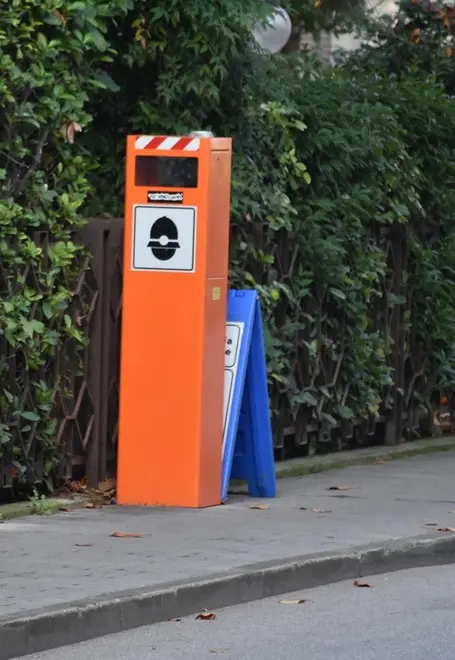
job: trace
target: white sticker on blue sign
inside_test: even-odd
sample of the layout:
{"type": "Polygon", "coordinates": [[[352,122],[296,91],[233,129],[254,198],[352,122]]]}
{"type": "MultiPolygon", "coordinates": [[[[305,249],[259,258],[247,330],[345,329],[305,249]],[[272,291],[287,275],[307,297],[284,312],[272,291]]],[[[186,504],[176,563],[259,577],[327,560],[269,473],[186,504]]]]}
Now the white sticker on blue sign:
{"type": "Polygon", "coordinates": [[[132,269],[142,271],[184,272],[190,273],[195,271],[196,247],[196,229],[197,211],[196,207],[188,206],[154,205],[135,205],[133,212],[132,269]]]}
{"type": "Polygon", "coordinates": [[[226,438],[226,434],[229,427],[229,419],[231,412],[233,395],[234,391],[241,343],[244,330],[244,322],[226,322],[225,355],[224,387],[223,436],[223,455],[226,438]]]}

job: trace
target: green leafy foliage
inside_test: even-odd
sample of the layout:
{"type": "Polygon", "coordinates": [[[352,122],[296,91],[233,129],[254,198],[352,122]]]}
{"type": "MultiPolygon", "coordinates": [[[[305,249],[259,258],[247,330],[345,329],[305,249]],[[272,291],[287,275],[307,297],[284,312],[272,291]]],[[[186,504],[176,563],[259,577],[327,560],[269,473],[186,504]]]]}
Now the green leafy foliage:
{"type": "Polygon", "coordinates": [[[50,476],[60,458],[61,448],[55,444],[57,423],[54,408],[56,392],[77,370],[77,364],[58,364],[57,358],[63,346],[80,345],[86,340],[70,312],[75,283],[80,273],[82,248],[73,241],[74,231],[82,225],[80,210],[88,192],[87,173],[91,166],[90,158],[75,152],[74,143],[76,134],[85,129],[91,119],[85,107],[92,92],[107,87],[102,66],[112,59],[112,52],[105,37],[107,20],[128,7],[128,0],[117,0],[108,4],[57,0],[0,0],[0,234],[0,379],[0,461],[4,452],[12,452],[17,475],[20,481],[35,481],[38,464],[45,479],[50,476]]]}
{"type": "MultiPolygon", "coordinates": [[[[267,117],[268,155],[263,152],[266,141],[261,135],[258,162],[268,163],[275,153],[281,156],[273,162],[273,173],[278,183],[283,206],[263,215],[261,206],[253,213],[250,208],[241,209],[244,220],[233,221],[233,281],[240,286],[255,286],[261,294],[265,316],[269,374],[275,415],[284,425],[304,419],[308,425],[317,421],[320,431],[319,438],[331,439],[330,429],[349,420],[376,416],[382,411],[386,391],[393,384],[393,371],[388,360],[392,347],[381,319],[389,268],[386,246],[377,238],[381,229],[406,223],[416,202],[414,163],[403,142],[404,132],[391,106],[368,99],[374,93],[375,85],[359,85],[341,71],[316,70],[313,62],[297,60],[286,85],[293,106],[283,107],[276,103],[261,106],[267,117]]],[[[247,190],[265,189],[264,180],[253,183],[246,167],[240,175],[247,190]]],[[[390,305],[400,305],[400,300],[390,301],[390,305]]]]}
{"type": "MultiPolygon", "coordinates": [[[[51,0],[0,0],[0,240],[2,375],[0,446],[13,448],[20,478],[33,479],[36,454],[49,476],[57,465],[55,395],[66,391],[67,380],[79,369],[77,348],[85,344],[84,332],[74,311],[75,282],[88,262],[74,235],[86,215],[122,214],[125,136],[129,133],[184,134],[199,128],[234,137],[230,285],[256,288],[262,300],[272,409],[276,430],[292,424],[301,431],[298,442],[305,445],[310,427],[316,430],[308,445],[311,451],[345,447],[348,426],[388,413],[401,395],[409,410],[415,402],[427,408],[438,390],[454,384],[455,364],[454,162],[455,116],[453,93],[452,13],[425,0],[403,1],[397,20],[384,19],[372,26],[371,43],[335,69],[322,68],[311,56],[290,55],[271,58],[257,52],[251,38],[251,26],[271,9],[265,0],[209,2],[205,0],[115,0],[110,2],[51,0]],[[60,365],[58,357],[68,345],[76,363],[60,365]],[[405,382],[401,382],[397,359],[401,355],[405,364],[405,382]]],[[[296,0],[291,8],[297,28],[318,29],[362,7],[363,2],[317,3],[296,0]]]]}
{"type": "Polygon", "coordinates": [[[248,92],[243,82],[251,67],[251,29],[256,20],[266,15],[271,7],[263,0],[250,0],[240,3],[236,0],[209,3],[202,0],[187,2],[180,0],[162,0],[152,3],[142,0],[135,0],[133,9],[122,20],[118,20],[108,33],[118,54],[113,63],[107,66],[108,73],[121,90],[112,102],[109,94],[99,94],[90,108],[95,118],[93,130],[87,137],[86,147],[97,154],[99,166],[94,180],[97,196],[87,210],[95,214],[105,204],[105,211],[120,214],[122,207],[124,140],[112,137],[120,134],[153,131],[158,134],[184,134],[201,128],[224,132],[229,128],[222,122],[234,111],[233,120],[238,124],[248,111],[241,110],[242,103],[248,103],[248,92]]]}
{"type": "MultiPolygon", "coordinates": [[[[241,9],[233,0],[216,8],[203,2],[161,1],[153,6],[140,2],[108,33],[118,56],[106,69],[120,89],[113,104],[102,90],[88,106],[96,120],[84,143],[98,155],[98,168],[92,178],[97,195],[89,200],[89,213],[121,213],[124,146],[111,138],[117,132],[185,133],[198,128],[234,137],[234,163],[232,188],[231,285],[256,287],[262,299],[273,415],[280,428],[288,424],[319,428],[316,444],[333,439],[332,429],[360,419],[375,419],[380,413],[389,414],[395,395],[427,405],[436,390],[451,372],[444,357],[452,350],[451,323],[442,324],[446,333],[433,340],[429,326],[431,319],[446,314],[452,298],[438,270],[449,249],[433,241],[449,228],[452,199],[451,137],[445,146],[441,127],[454,125],[452,103],[437,86],[442,69],[433,70],[431,55],[435,40],[447,37],[446,14],[432,13],[432,39],[420,71],[412,48],[422,45],[406,17],[384,19],[374,27],[373,43],[336,70],[323,69],[309,56],[268,57],[255,52],[250,40],[250,27],[265,10],[262,1],[248,0],[241,9]],[[423,343],[431,369],[422,369],[405,356],[407,383],[401,383],[395,359],[399,352],[409,354],[411,342],[418,363],[423,343]],[[397,266],[396,246],[406,245],[410,261],[397,266]],[[419,279],[428,261],[424,287],[407,285],[419,279]],[[429,234],[433,242],[429,252],[424,247],[429,234]],[[391,330],[401,313],[404,320],[391,330]]],[[[314,4],[303,2],[293,10],[315,12],[314,4]]],[[[418,1],[401,10],[416,13],[418,1]]],[[[444,58],[450,53],[444,40],[444,58]]]]}
{"type": "Polygon", "coordinates": [[[346,68],[359,82],[376,77],[374,98],[393,106],[394,113],[404,130],[403,141],[413,160],[418,197],[409,217],[407,280],[408,329],[407,350],[410,357],[407,364],[408,400],[415,399],[428,409],[441,391],[455,384],[455,273],[454,251],[455,229],[453,211],[455,200],[454,157],[455,104],[453,98],[455,75],[453,40],[455,25],[455,9],[443,4],[421,0],[404,0],[395,19],[385,18],[373,27],[372,41],[346,63],[346,68]]]}
{"type": "Polygon", "coordinates": [[[368,0],[289,0],[289,2],[285,3],[292,17],[294,29],[303,32],[317,34],[322,30],[330,32],[336,31],[343,32],[348,30],[354,26],[358,21],[364,17],[369,5],[368,0]]]}
{"type": "Polygon", "coordinates": [[[429,77],[443,84],[448,93],[453,93],[455,86],[454,69],[453,34],[455,15],[455,8],[442,3],[429,0],[400,0],[397,14],[383,16],[371,22],[369,28],[369,43],[357,53],[351,63],[355,68],[360,68],[371,73],[376,72],[408,79],[429,77]]]}
{"type": "Polygon", "coordinates": [[[342,73],[321,69],[312,58],[267,58],[255,52],[250,40],[250,27],[264,7],[253,0],[239,13],[235,2],[223,4],[223,29],[217,27],[215,40],[209,26],[221,16],[202,3],[174,3],[175,17],[168,2],[148,7],[138,2],[125,19],[113,44],[119,55],[108,72],[121,88],[116,104],[108,102],[108,94],[101,92],[90,108],[96,119],[86,143],[99,154],[99,168],[93,177],[96,196],[90,200],[89,213],[121,213],[124,145],[111,138],[118,131],[181,134],[198,127],[234,137],[234,160],[232,190],[231,285],[256,288],[261,295],[266,325],[266,341],[274,420],[292,424],[303,415],[329,430],[343,420],[377,415],[393,374],[387,357],[392,347],[377,324],[378,307],[382,306],[388,262],[384,249],[376,239],[376,226],[406,222],[415,196],[413,163],[402,142],[402,129],[390,107],[371,102],[363,86],[356,86],[342,73]]]}

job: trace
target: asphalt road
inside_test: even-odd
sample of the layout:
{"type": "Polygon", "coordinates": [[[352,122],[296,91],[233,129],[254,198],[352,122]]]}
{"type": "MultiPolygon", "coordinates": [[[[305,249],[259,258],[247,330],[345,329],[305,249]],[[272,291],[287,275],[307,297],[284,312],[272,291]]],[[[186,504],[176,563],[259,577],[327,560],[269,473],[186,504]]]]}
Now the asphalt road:
{"type": "Polygon", "coordinates": [[[151,658],[162,660],[203,660],[219,656],[227,660],[311,660],[455,660],[455,564],[443,567],[404,571],[366,579],[374,588],[357,588],[352,581],[217,611],[215,620],[198,620],[193,616],[178,621],[159,624],[44,653],[28,656],[29,660],[143,660],[151,658]],[[308,599],[304,604],[282,604],[281,600],[308,599]]]}

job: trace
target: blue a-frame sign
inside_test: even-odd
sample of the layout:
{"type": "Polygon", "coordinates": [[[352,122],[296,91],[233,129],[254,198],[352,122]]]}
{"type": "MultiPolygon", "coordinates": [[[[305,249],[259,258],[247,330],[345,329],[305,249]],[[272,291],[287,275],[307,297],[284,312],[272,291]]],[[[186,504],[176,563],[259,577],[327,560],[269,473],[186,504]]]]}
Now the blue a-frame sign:
{"type": "Polygon", "coordinates": [[[247,482],[249,495],[255,497],[276,497],[276,481],[266,368],[263,332],[260,306],[256,291],[252,290],[230,290],[228,296],[226,335],[224,420],[222,469],[222,502],[227,499],[230,479],[241,479],[247,482]]]}

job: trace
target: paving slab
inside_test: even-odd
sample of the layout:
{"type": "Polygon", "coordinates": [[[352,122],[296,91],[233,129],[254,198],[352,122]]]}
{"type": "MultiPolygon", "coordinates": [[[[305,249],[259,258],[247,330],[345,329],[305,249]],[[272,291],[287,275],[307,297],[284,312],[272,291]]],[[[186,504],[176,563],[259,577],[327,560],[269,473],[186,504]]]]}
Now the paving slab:
{"type": "Polygon", "coordinates": [[[455,528],[455,451],[374,465],[353,466],[345,469],[278,481],[278,498],[267,501],[268,509],[254,509],[250,507],[266,502],[241,496],[232,497],[226,505],[202,510],[177,510],[111,506],[93,510],[81,509],[49,516],[36,516],[3,522],[0,526],[0,616],[24,615],[30,611],[126,590],[156,588],[174,581],[187,581],[257,563],[316,553],[340,551],[367,544],[387,542],[430,533],[437,535],[436,526],[455,528]],[[112,532],[140,533],[143,538],[113,538],[112,532]],[[350,486],[345,490],[327,490],[332,486],[350,486]],[[317,513],[310,509],[326,509],[331,513],[317,513]]]}

